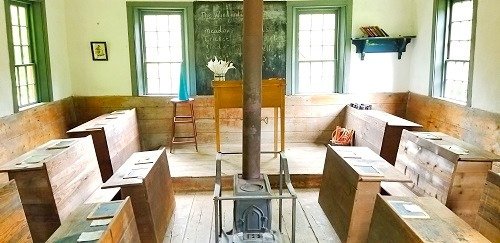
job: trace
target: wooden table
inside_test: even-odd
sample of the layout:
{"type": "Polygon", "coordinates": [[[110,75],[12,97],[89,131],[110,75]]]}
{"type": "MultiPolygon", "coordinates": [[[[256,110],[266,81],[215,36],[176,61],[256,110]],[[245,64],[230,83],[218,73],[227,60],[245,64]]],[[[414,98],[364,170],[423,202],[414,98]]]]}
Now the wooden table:
{"type": "Polygon", "coordinates": [[[478,215],[476,219],[476,229],[491,241],[494,242],[500,242],[500,178],[500,174],[492,171],[489,171],[483,195],[482,194],[478,215]]]}
{"type": "Polygon", "coordinates": [[[365,242],[367,237],[373,208],[376,196],[380,191],[380,185],[382,181],[401,182],[408,182],[410,180],[377,154],[366,147],[352,147],[334,146],[328,145],[323,174],[319,195],[319,203],[335,230],[342,242],[365,242]]]}
{"type": "Polygon", "coordinates": [[[123,165],[101,188],[109,188],[120,187],[122,197],[130,196],[134,210],[135,217],[137,221],[140,238],[142,242],[162,242],[168,225],[172,216],[175,206],[175,199],[165,149],[160,150],[134,153],[123,165]]]}
{"type": "Polygon", "coordinates": [[[354,141],[354,146],[364,146],[371,149],[394,166],[401,135],[403,129],[410,130],[416,130],[421,128],[423,126],[393,115],[383,111],[375,110],[360,110],[347,106],[344,127],[355,130],[354,141]]]}
{"type": "Polygon", "coordinates": [[[428,197],[402,197],[384,196],[378,195],[373,212],[372,221],[369,233],[368,242],[467,242],[474,243],[489,242],[486,238],[434,198],[428,197]],[[430,217],[426,218],[410,218],[413,217],[426,217],[421,213],[413,213],[407,210],[404,205],[415,205],[419,207],[430,217]]]}
{"type": "Polygon", "coordinates": [[[412,179],[412,183],[407,184],[412,191],[419,196],[428,196],[435,197],[468,223],[474,226],[488,170],[491,169],[493,161],[500,161],[500,156],[494,154],[483,150],[477,147],[442,133],[436,132],[412,132],[404,130],[402,134],[400,145],[395,166],[398,170],[404,173],[412,179]]]}
{"type": "Polygon", "coordinates": [[[25,215],[16,184],[14,180],[10,180],[7,184],[0,184],[0,242],[32,242],[31,236],[25,215]]]}
{"type": "Polygon", "coordinates": [[[98,240],[90,242],[104,242],[108,243],[125,242],[131,243],[140,242],[136,223],[133,212],[131,203],[129,198],[125,198],[124,200],[92,204],[84,204],[77,208],[62,224],[53,235],[49,238],[47,242],[76,242],[82,233],[88,232],[103,231],[98,240]],[[98,222],[88,216],[96,216],[95,218],[105,219],[107,222],[102,225],[92,226],[90,224],[98,222]],[[106,214],[102,214],[102,218],[97,216],[106,209],[106,214]]]}
{"type": "MultiPolygon", "coordinates": [[[[284,151],[285,145],[285,95],[286,81],[283,79],[268,79],[266,80],[262,80],[262,102],[261,104],[262,108],[274,108],[274,151],[284,151]],[[280,150],[278,150],[278,124],[279,124],[280,136],[280,150]],[[278,123],[278,115],[280,118],[280,122],[278,123]],[[279,108],[279,116],[278,114],[278,107],[279,108]]],[[[214,91],[214,98],[215,102],[214,106],[216,135],[216,146],[217,152],[221,152],[220,143],[220,109],[237,108],[243,108],[243,82],[239,80],[235,80],[233,81],[213,81],[212,84],[214,91]]]]}
{"type": "Polygon", "coordinates": [[[122,110],[102,115],[92,120],[72,129],[67,132],[68,136],[73,137],[83,137],[91,135],[93,140],[96,153],[103,181],[107,181],[111,176],[126,160],[134,152],[140,151],[141,147],[136,112],[134,108],[129,110],[122,110]]]}
{"type": "Polygon", "coordinates": [[[58,228],[62,220],[66,219],[72,211],[85,201],[102,183],[97,161],[92,142],[92,138],[89,136],[84,138],[64,139],[52,140],[17,158],[2,165],[0,171],[8,173],[9,179],[15,179],[31,233],[34,242],[42,242],[48,239],[53,232],[58,228]]]}

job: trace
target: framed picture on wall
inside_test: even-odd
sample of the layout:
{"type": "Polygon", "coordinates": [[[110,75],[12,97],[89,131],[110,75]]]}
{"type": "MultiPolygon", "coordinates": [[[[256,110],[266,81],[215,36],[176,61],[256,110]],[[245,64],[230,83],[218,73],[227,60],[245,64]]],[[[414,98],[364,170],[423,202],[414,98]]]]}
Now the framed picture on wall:
{"type": "Polygon", "coordinates": [[[94,61],[107,61],[108,59],[107,45],[106,42],[91,42],[91,46],[92,58],[94,61]]]}

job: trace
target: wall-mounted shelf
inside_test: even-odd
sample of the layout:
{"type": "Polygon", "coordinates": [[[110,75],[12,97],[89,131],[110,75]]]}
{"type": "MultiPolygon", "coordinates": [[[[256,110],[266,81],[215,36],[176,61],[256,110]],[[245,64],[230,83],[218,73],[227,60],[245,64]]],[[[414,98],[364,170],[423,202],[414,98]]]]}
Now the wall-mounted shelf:
{"type": "Polygon", "coordinates": [[[356,53],[361,53],[361,60],[364,60],[365,53],[373,53],[394,52],[398,52],[398,59],[401,59],[402,53],[406,51],[406,45],[412,41],[410,40],[417,36],[402,36],[400,37],[373,37],[353,38],[352,42],[356,47],[356,53]]]}

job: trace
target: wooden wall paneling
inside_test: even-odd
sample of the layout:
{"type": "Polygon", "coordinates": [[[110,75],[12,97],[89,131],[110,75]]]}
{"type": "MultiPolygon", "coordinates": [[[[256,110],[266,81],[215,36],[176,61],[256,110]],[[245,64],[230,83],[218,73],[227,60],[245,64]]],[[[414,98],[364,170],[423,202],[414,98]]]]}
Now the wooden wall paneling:
{"type": "Polygon", "coordinates": [[[493,242],[500,242],[500,209],[500,174],[496,173],[492,171],[489,171],[486,184],[483,195],[481,197],[479,211],[478,215],[476,219],[476,229],[488,239],[493,242]]]}
{"type": "Polygon", "coordinates": [[[471,242],[469,243],[489,242],[487,239],[447,208],[434,198],[428,197],[404,197],[384,196],[378,195],[375,204],[368,238],[368,242],[471,242]],[[404,218],[388,203],[391,201],[401,201],[410,203],[418,206],[429,215],[429,219],[415,218],[404,218]]]}
{"type": "MultiPolygon", "coordinates": [[[[325,143],[331,138],[331,134],[336,125],[342,126],[345,113],[343,107],[352,102],[360,102],[371,103],[377,109],[402,117],[405,115],[407,93],[378,93],[364,95],[361,99],[359,95],[349,94],[342,94],[303,96],[285,96],[285,131],[286,143],[314,142],[325,143]]],[[[86,97],[73,97],[78,123],[86,122],[103,114],[118,110],[136,108],[142,146],[143,150],[152,150],[164,146],[168,146],[171,139],[172,106],[169,97],[96,96],[86,97]]],[[[197,96],[194,102],[198,136],[199,144],[215,144],[214,100],[213,96],[197,96]]],[[[221,139],[228,143],[241,143],[241,125],[242,113],[236,109],[228,109],[227,113],[221,110],[221,139]]],[[[272,132],[273,126],[272,119],[275,113],[270,109],[263,109],[263,117],[269,117],[269,124],[263,123],[263,131],[262,142],[272,143],[274,137],[272,132]]],[[[188,129],[181,129],[179,134],[188,133],[188,129]]]]}
{"type": "Polygon", "coordinates": [[[473,145],[469,144],[445,134],[437,132],[412,132],[404,130],[402,136],[396,162],[396,168],[407,175],[412,179],[413,183],[409,184],[410,189],[416,194],[420,196],[430,196],[438,199],[449,208],[468,223],[474,225],[479,206],[479,202],[484,186],[488,170],[491,169],[492,162],[500,160],[500,156],[494,154],[483,150],[473,145]]]}
{"type": "MultiPolygon", "coordinates": [[[[74,111],[73,98],[69,97],[58,101],[39,105],[33,108],[11,115],[0,118],[0,165],[5,163],[52,139],[63,138],[68,136],[64,133],[76,124],[76,117],[74,111]]],[[[8,182],[8,176],[4,173],[0,173],[0,182],[8,182]]]]}
{"type": "Polygon", "coordinates": [[[136,109],[122,110],[103,115],[72,129],[67,132],[70,137],[81,137],[91,135],[93,140],[103,181],[108,180],[112,175],[126,160],[131,154],[141,150],[139,130],[137,122],[136,109]]]}
{"type": "MultiPolygon", "coordinates": [[[[450,102],[426,96],[413,93],[409,93],[406,114],[406,118],[410,120],[423,125],[423,130],[428,131],[437,131],[442,132],[493,153],[500,155],[500,114],[463,106],[450,102]]],[[[500,173],[500,163],[495,162],[493,170],[500,173]]]]}
{"type": "Polygon", "coordinates": [[[160,150],[134,153],[124,164],[101,188],[111,188],[120,187],[122,197],[130,197],[132,202],[140,236],[142,242],[162,242],[165,232],[173,213],[175,206],[175,201],[172,181],[169,170],[168,162],[165,149],[160,150]],[[130,173],[137,173],[139,169],[141,174],[136,178],[128,178],[130,173]]]}
{"type": "Polygon", "coordinates": [[[15,181],[12,180],[5,184],[0,184],[0,232],[2,232],[0,235],[0,242],[32,242],[31,236],[19,194],[17,188],[15,181]]]}
{"type": "Polygon", "coordinates": [[[100,186],[102,182],[92,142],[92,138],[89,136],[84,138],[72,139],[59,139],[50,141],[29,152],[24,154],[0,167],[0,172],[6,172],[10,179],[15,179],[17,184],[20,196],[26,215],[31,234],[35,243],[47,240],[60,224],[77,206],[81,204],[100,186]],[[59,149],[51,148],[61,142],[70,142],[59,149]]]}
{"type": "Polygon", "coordinates": [[[90,232],[102,230],[103,232],[101,236],[97,242],[105,242],[116,243],[121,242],[125,243],[134,242],[140,242],[136,221],[135,220],[130,198],[126,198],[123,200],[104,203],[84,204],[75,209],[69,218],[62,222],[61,227],[46,241],[51,243],[60,242],[77,242],[77,240],[83,232],[90,232]],[[109,224],[100,226],[90,226],[93,220],[88,218],[97,207],[108,205],[109,208],[111,203],[116,210],[112,215],[109,224]]]}

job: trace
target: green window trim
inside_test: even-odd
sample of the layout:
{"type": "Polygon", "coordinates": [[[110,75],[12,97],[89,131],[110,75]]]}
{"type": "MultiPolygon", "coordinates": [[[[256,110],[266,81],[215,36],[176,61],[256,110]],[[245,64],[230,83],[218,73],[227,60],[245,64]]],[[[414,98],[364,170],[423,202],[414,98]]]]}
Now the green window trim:
{"type": "Polygon", "coordinates": [[[473,75],[475,43],[477,16],[477,12],[478,0],[472,0],[473,4],[472,24],[470,50],[469,67],[467,89],[467,99],[465,103],[450,99],[444,98],[445,84],[445,66],[445,59],[447,54],[448,42],[448,37],[450,25],[450,11],[452,0],[434,0],[433,13],[431,49],[432,50],[431,57],[429,92],[429,96],[442,99],[459,104],[471,107],[473,75]]]}
{"type": "Polygon", "coordinates": [[[298,67],[296,67],[297,59],[296,53],[298,21],[298,12],[302,10],[313,9],[336,9],[338,15],[338,19],[336,31],[338,31],[336,56],[336,70],[335,93],[344,93],[347,89],[347,79],[348,81],[351,47],[352,25],[352,15],[353,5],[352,0],[317,0],[313,1],[287,1],[287,67],[292,67],[287,69],[287,94],[294,94],[297,76],[298,67]]]}
{"type": "Polygon", "coordinates": [[[184,45],[184,69],[188,82],[188,88],[190,95],[196,94],[196,85],[194,55],[194,39],[193,2],[127,2],[127,17],[128,25],[129,45],[130,63],[132,87],[132,94],[135,96],[141,96],[146,95],[144,84],[142,57],[143,55],[141,43],[142,43],[141,36],[141,12],[146,11],[160,11],[164,10],[169,11],[179,11],[183,13],[183,23],[184,29],[183,33],[184,45]]]}
{"type": "Polygon", "coordinates": [[[33,51],[33,60],[36,65],[36,70],[35,74],[37,95],[37,103],[44,102],[49,102],[53,100],[52,86],[51,79],[49,50],[46,17],[45,4],[45,0],[5,0],[4,2],[6,23],[7,27],[7,39],[9,55],[10,69],[12,87],[14,112],[18,112],[23,107],[19,107],[18,94],[17,94],[15,62],[13,42],[11,17],[10,10],[10,6],[14,4],[29,5],[28,14],[30,15],[29,20],[30,32],[33,51]]]}

